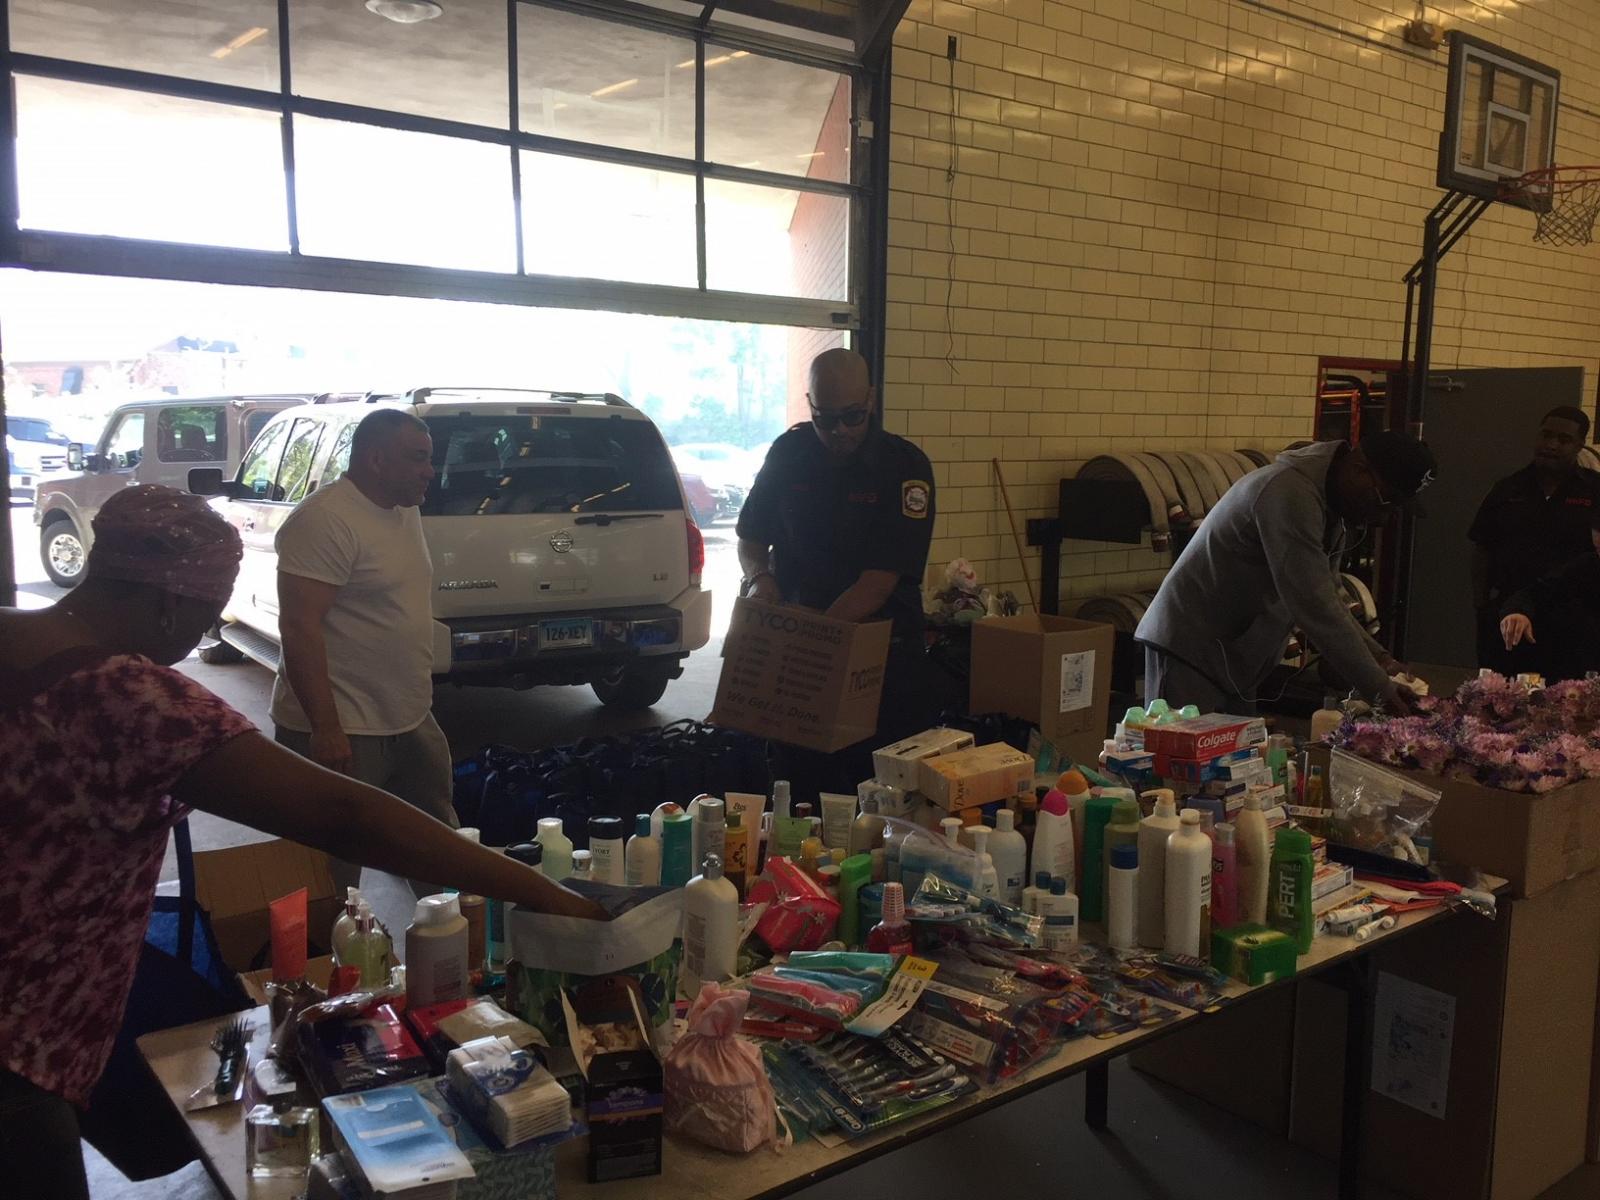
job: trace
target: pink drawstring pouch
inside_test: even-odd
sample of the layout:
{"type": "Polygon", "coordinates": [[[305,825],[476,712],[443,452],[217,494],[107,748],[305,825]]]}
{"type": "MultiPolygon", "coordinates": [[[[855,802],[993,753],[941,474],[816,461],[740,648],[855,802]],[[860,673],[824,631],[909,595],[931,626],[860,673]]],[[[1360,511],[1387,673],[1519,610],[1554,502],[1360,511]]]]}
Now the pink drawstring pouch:
{"type": "Polygon", "coordinates": [[[666,1130],[726,1151],[745,1154],[776,1139],[776,1102],[759,1048],[737,1034],[750,998],[748,993],[705,983],[689,1010],[686,1031],[668,1053],[664,1065],[666,1130]]]}

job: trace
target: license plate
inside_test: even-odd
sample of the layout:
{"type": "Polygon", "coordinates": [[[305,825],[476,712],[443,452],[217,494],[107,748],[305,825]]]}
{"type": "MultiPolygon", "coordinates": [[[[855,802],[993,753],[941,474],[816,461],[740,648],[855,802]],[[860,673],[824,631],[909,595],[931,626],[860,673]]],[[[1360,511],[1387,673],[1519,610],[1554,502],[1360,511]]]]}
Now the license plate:
{"type": "Polygon", "coordinates": [[[587,618],[578,618],[541,622],[540,643],[543,648],[589,647],[593,644],[591,620],[587,618]]]}

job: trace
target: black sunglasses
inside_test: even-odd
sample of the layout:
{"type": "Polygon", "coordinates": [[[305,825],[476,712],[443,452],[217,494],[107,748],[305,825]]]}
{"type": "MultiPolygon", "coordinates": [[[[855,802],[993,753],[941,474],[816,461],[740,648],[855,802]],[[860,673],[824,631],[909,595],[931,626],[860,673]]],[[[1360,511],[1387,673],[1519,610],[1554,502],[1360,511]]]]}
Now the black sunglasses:
{"type": "Polygon", "coordinates": [[[870,417],[870,408],[858,407],[837,411],[821,411],[812,406],[810,410],[812,422],[824,432],[831,432],[841,424],[850,428],[860,427],[870,417]]]}

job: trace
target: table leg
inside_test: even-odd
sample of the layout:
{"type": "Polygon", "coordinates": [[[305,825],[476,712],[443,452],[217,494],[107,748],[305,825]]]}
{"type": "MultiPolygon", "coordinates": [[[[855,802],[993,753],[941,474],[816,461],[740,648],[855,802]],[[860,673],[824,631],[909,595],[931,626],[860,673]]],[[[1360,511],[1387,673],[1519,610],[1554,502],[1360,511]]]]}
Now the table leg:
{"type": "Polygon", "coordinates": [[[1339,1200],[1359,1200],[1363,1193],[1361,1164],[1367,1092],[1370,1084],[1372,1014],[1375,986],[1375,973],[1367,955],[1350,964],[1346,980],[1347,1013],[1342,1112],[1341,1144],[1339,1158],[1339,1200]]]}
{"type": "Polygon", "coordinates": [[[1095,1130],[1103,1130],[1107,1127],[1108,1111],[1109,1067],[1107,1063],[1101,1062],[1089,1067],[1085,1073],[1085,1086],[1086,1104],[1085,1119],[1088,1126],[1095,1130]]]}

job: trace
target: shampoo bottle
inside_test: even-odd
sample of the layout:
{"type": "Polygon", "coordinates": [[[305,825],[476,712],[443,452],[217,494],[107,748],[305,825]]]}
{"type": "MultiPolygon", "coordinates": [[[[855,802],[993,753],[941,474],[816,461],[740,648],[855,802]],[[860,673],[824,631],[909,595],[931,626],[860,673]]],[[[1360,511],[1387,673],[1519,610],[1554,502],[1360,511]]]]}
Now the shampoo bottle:
{"type": "Polygon", "coordinates": [[[689,814],[681,810],[675,813],[668,813],[663,817],[661,839],[661,885],[669,887],[682,887],[688,883],[692,873],[692,831],[693,821],[689,814]]]}
{"type": "Polygon", "coordinates": [[[1270,926],[1287,934],[1295,941],[1297,955],[1310,952],[1315,930],[1312,893],[1315,869],[1311,835],[1299,829],[1281,828],[1277,831],[1271,863],[1269,894],[1270,926]]]}
{"type": "Polygon", "coordinates": [[[1198,811],[1187,807],[1181,815],[1179,830],[1170,834],[1166,848],[1165,927],[1164,949],[1169,954],[1210,958],[1211,842],[1201,831],[1198,811]]]}
{"type": "MultiPolygon", "coordinates": [[[[1087,780],[1082,773],[1074,769],[1063,773],[1058,778],[1057,787],[1068,799],[1073,828],[1073,844],[1075,853],[1081,853],[1085,843],[1085,814],[1091,790],[1087,780]]],[[[1082,863],[1075,863],[1074,876],[1068,877],[1069,891],[1075,891],[1073,884],[1075,878],[1081,887],[1083,876],[1082,863]]]]}
{"type": "Polygon", "coordinates": [[[625,883],[629,886],[659,886],[661,874],[661,848],[659,840],[651,834],[652,822],[650,814],[636,814],[634,835],[628,840],[625,850],[625,883]]]}
{"type": "Polygon", "coordinates": [[[1085,835],[1081,875],[1078,881],[1082,916],[1085,921],[1100,922],[1107,920],[1104,889],[1105,865],[1109,861],[1104,851],[1104,833],[1123,789],[1108,789],[1088,798],[1085,809],[1085,835]]]}
{"type": "Polygon", "coordinates": [[[703,873],[690,880],[685,889],[683,903],[683,934],[684,952],[679,992],[692,999],[697,996],[704,982],[726,980],[735,973],[739,928],[739,899],[733,884],[724,877],[720,855],[709,854],[704,861],[703,873]]]}
{"type": "Polygon", "coordinates": [[[554,881],[564,880],[571,874],[573,845],[564,833],[561,818],[549,817],[538,820],[537,839],[543,847],[543,873],[554,881]]]}
{"type": "Polygon", "coordinates": [[[1136,843],[1119,846],[1107,860],[1109,878],[1106,898],[1108,943],[1115,950],[1133,950],[1137,944],[1137,901],[1139,868],[1136,843]]]}
{"type": "Polygon", "coordinates": [[[597,882],[622,886],[625,882],[625,852],[623,822],[615,817],[596,816],[589,818],[588,827],[591,858],[591,877],[597,882]]]}
{"type": "Polygon", "coordinates": [[[1073,842],[1069,798],[1059,790],[1052,789],[1045,797],[1039,808],[1030,869],[1033,874],[1047,873],[1051,879],[1059,877],[1067,880],[1069,892],[1075,883],[1073,842]]]}
{"type": "Polygon", "coordinates": [[[1163,788],[1144,794],[1154,797],[1154,812],[1141,821],[1138,842],[1140,870],[1139,891],[1140,909],[1138,923],[1140,943],[1146,947],[1159,948],[1164,945],[1165,911],[1165,867],[1167,844],[1170,835],[1178,830],[1180,824],[1173,791],[1163,788]]]}
{"type": "Polygon", "coordinates": [[[662,837],[663,824],[668,817],[674,816],[684,811],[681,806],[673,802],[664,802],[656,807],[651,814],[651,835],[659,841],[662,837]]]}
{"type": "Polygon", "coordinates": [[[997,812],[995,827],[988,841],[988,850],[997,873],[1001,902],[1016,908],[1020,905],[1028,868],[1026,842],[1014,827],[1015,814],[1009,809],[1002,808],[997,812]]]}
{"type": "MultiPolygon", "coordinates": [[[[1114,806],[1111,820],[1105,825],[1104,836],[1108,871],[1110,852],[1118,846],[1129,845],[1137,847],[1139,838],[1141,811],[1137,800],[1129,793],[1119,798],[1114,806]]],[[[1139,883],[1141,890],[1145,884],[1147,865],[1141,856],[1139,863],[1140,870],[1139,883]]],[[[1107,886],[1109,879],[1108,873],[1101,887],[1107,886]]]]}
{"type": "Polygon", "coordinates": [[[1237,849],[1235,842],[1235,828],[1229,824],[1220,824],[1215,827],[1212,842],[1212,920],[1214,928],[1227,929],[1239,923],[1238,900],[1237,849]]]}
{"type": "Polygon", "coordinates": [[[1253,792],[1246,795],[1243,808],[1235,823],[1235,834],[1238,872],[1238,915],[1241,920],[1256,924],[1266,924],[1270,861],[1267,826],[1259,795],[1253,792]]]}
{"type": "Polygon", "coordinates": [[[468,997],[467,922],[460,914],[456,895],[438,894],[420,898],[417,902],[412,925],[406,931],[406,1001],[410,1009],[468,997]]]}
{"type": "Polygon", "coordinates": [[[885,821],[878,813],[879,803],[876,795],[868,795],[861,799],[861,811],[851,824],[847,847],[849,856],[868,854],[882,843],[885,821]]]}
{"type": "Polygon", "coordinates": [[[721,799],[708,796],[700,796],[691,808],[693,827],[691,846],[692,857],[691,863],[702,864],[708,855],[716,854],[720,860],[725,853],[726,833],[725,803],[721,799]]]}

